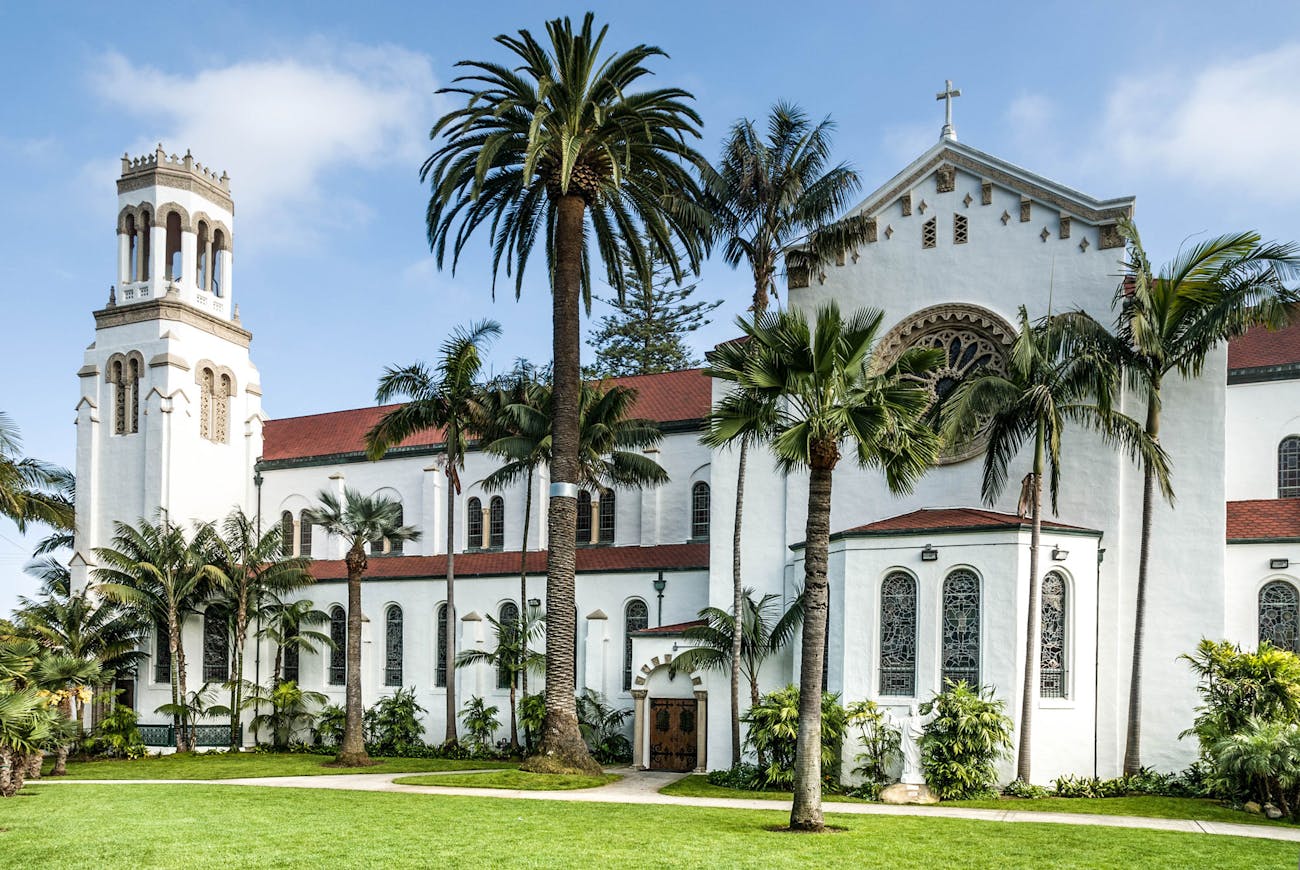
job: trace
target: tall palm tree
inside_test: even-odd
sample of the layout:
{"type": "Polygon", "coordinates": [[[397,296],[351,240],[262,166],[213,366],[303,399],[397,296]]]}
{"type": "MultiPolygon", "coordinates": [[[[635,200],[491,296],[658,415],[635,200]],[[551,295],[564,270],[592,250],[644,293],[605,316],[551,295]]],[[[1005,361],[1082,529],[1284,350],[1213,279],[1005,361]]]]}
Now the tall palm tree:
{"type": "MultiPolygon", "coordinates": [[[[725,261],[733,267],[746,262],[753,280],[752,315],[756,321],[766,312],[783,259],[787,271],[808,275],[867,241],[867,220],[858,214],[837,220],[861,185],[856,171],[842,163],[830,167],[832,121],[828,118],[815,125],[798,106],[780,101],[769,111],[765,136],[749,118],[736,121],[723,145],[719,164],[703,168],[703,180],[714,222],[715,239],[721,244],[725,261]]],[[[741,737],[739,691],[740,659],[746,620],[740,619],[743,595],[741,545],[745,478],[750,438],[739,443],[732,558],[733,592],[732,614],[739,627],[732,638],[731,695],[732,760],[741,759],[741,737]]]]}
{"type": "Polygon", "coordinates": [[[417,540],[420,536],[418,528],[401,524],[401,503],[381,495],[364,496],[353,488],[345,488],[342,500],[326,489],[317,495],[318,506],[305,512],[310,523],[322,526],[327,534],[341,537],[347,547],[345,558],[348,580],[348,601],[346,651],[346,725],[336,762],[342,766],[367,766],[370,760],[365,748],[362,727],[361,646],[362,609],[361,604],[361,581],[368,564],[365,548],[371,542],[385,539],[396,542],[417,540]]]}
{"type": "Polygon", "coordinates": [[[578,727],[574,694],[576,606],[574,591],[580,365],[580,301],[590,306],[593,252],[603,262],[606,279],[622,299],[627,267],[649,283],[654,261],[665,263],[680,283],[683,263],[697,273],[707,239],[707,219],[690,167],[704,163],[688,140],[698,138],[701,119],[687,103],[692,96],[679,88],[635,90],[651,72],[648,63],[665,53],[647,44],[601,57],[607,27],[596,31],[590,12],[577,30],[567,17],[546,23],[548,46],[525,30],[495,39],[512,56],[509,62],[461,61],[469,71],[445,91],[465,96],[466,104],[440,118],[430,133],[437,144],[421,171],[432,187],[426,218],[429,240],[440,267],[451,249],[452,270],[476,229],[487,224],[494,272],[514,273],[517,296],[535,243],[541,238],[551,282],[555,412],[552,480],[548,511],[547,606],[551,629],[547,634],[546,721],[535,766],[597,772],[578,727]]]}
{"type": "Polygon", "coordinates": [[[490,341],[501,334],[501,326],[493,320],[485,320],[458,328],[444,341],[434,372],[422,363],[386,369],[376,393],[377,402],[384,403],[399,397],[408,397],[409,401],[384,415],[366,435],[369,457],[377,460],[391,447],[419,432],[441,430],[444,447],[444,472],[447,478],[446,571],[446,671],[445,743],[454,744],[457,739],[456,721],[457,705],[454,668],[455,656],[455,605],[454,601],[455,523],[456,498],[461,492],[460,474],[470,439],[484,415],[480,406],[481,390],[478,380],[482,367],[482,355],[490,341]]]}
{"type": "Polygon", "coordinates": [[[25,532],[31,523],[36,522],[58,529],[68,530],[72,528],[74,515],[72,498],[73,476],[71,472],[54,464],[21,455],[22,443],[18,427],[6,412],[0,411],[0,515],[11,519],[21,532],[25,532]]]}
{"type": "MultiPolygon", "coordinates": [[[[101,566],[93,570],[100,594],[135,611],[153,627],[167,631],[171,662],[170,677],[173,710],[181,711],[187,694],[186,661],[183,642],[183,627],[196,608],[213,590],[225,585],[226,577],[219,567],[211,562],[211,542],[216,532],[209,526],[202,526],[192,537],[161,513],[155,523],[141,519],[135,527],[121,522],[116,523],[112,546],[94,550],[101,566]]],[[[189,724],[181,712],[173,714],[177,752],[184,752],[193,748],[188,742],[189,724]]]]}
{"type": "Polygon", "coordinates": [[[278,523],[265,532],[259,532],[256,521],[237,508],[223,520],[220,536],[213,536],[214,554],[228,580],[216,604],[228,612],[233,640],[233,666],[229,683],[231,712],[229,745],[232,750],[239,746],[244,685],[244,655],[249,623],[261,607],[266,596],[286,593],[314,582],[314,578],[307,569],[310,557],[286,557],[283,552],[283,531],[278,523]]]}
{"type": "Polygon", "coordinates": [[[1158,446],[1146,439],[1139,424],[1110,407],[1118,370],[1111,358],[1097,347],[1067,349],[1062,320],[1046,319],[1035,327],[1023,305],[1019,310],[1020,329],[1011,347],[1007,374],[983,372],[960,383],[940,409],[946,440],[957,444],[984,429],[989,440],[984,459],[981,493],[989,505],[995,504],[1007,481],[1009,467],[1027,443],[1032,444],[1032,469],[1024,484],[1031,521],[1027,618],[1016,777],[1029,783],[1032,764],[1032,725],[1038,687],[1040,611],[1039,549],[1041,536],[1043,475],[1048,472],[1052,512],[1056,512],[1060,481],[1062,436],[1069,423],[1093,428],[1134,456],[1149,454],[1162,486],[1167,486],[1167,467],[1158,446]]]}
{"type": "MultiPolygon", "coordinates": [[[[1116,292],[1114,304],[1118,310],[1113,341],[1098,326],[1090,329],[1084,318],[1077,318],[1080,332],[1103,344],[1124,367],[1127,382],[1146,403],[1145,436],[1159,444],[1164,381],[1170,377],[1193,378],[1200,375],[1212,350],[1255,325],[1281,326],[1290,318],[1290,308],[1300,297],[1286,285],[1300,273],[1300,249],[1294,244],[1264,243],[1258,234],[1246,232],[1224,235],[1193,245],[1154,273],[1134,224],[1123,220],[1119,228],[1128,241],[1125,278],[1116,292]]],[[[1143,502],[1124,766],[1124,774],[1136,774],[1141,768],[1141,726],[1145,624],[1155,490],[1160,481],[1157,467],[1143,461],[1143,502]]]]}
{"type": "Polygon", "coordinates": [[[466,649],[456,656],[456,667],[464,667],[481,663],[493,668],[507,679],[509,691],[510,719],[510,745],[516,752],[520,748],[517,719],[517,690],[526,672],[543,670],[545,662],[545,655],[531,646],[545,635],[545,618],[536,607],[525,610],[518,621],[503,623],[490,614],[486,618],[497,640],[494,649],[466,649]]]}
{"type": "Polygon", "coordinates": [[[804,611],[800,676],[800,702],[793,804],[790,825],[795,830],[821,830],[821,705],[828,604],[827,568],[832,479],[844,445],[853,451],[859,466],[881,468],[891,492],[906,492],[935,459],[940,439],[923,421],[929,394],[915,381],[939,364],[941,352],[927,348],[909,349],[890,365],[872,369],[872,352],[884,313],[878,310],[861,310],[845,318],[833,302],[818,308],[813,325],[801,311],[770,312],[755,322],[741,317],[737,322],[748,341],[727,343],[708,353],[708,374],[737,385],[712,410],[707,443],[718,447],[745,437],[766,436],[782,471],[809,470],[803,601],[804,611]]]}

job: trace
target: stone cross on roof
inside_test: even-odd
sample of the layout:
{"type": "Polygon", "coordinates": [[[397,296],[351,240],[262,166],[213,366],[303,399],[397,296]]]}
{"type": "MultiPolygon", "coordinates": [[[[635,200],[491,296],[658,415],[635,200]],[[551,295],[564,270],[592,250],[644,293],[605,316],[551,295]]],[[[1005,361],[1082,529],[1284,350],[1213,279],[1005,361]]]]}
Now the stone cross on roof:
{"type": "Polygon", "coordinates": [[[955,141],[957,139],[952,120],[952,99],[961,96],[961,90],[953,88],[952,80],[946,80],[944,91],[936,94],[936,100],[945,100],[945,123],[941,132],[941,139],[950,139],[955,141]]]}

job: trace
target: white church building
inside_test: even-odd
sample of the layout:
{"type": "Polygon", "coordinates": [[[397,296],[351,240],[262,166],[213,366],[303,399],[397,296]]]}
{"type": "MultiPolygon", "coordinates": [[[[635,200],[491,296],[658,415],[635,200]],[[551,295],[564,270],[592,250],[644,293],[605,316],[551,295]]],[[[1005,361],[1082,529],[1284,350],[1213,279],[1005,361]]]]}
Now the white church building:
{"type": "MultiPolygon", "coordinates": [[[[414,687],[431,741],[441,740],[445,694],[441,672],[446,486],[436,436],[411,439],[374,463],[363,455],[363,435],[385,409],[373,407],[288,418],[268,418],[233,284],[234,208],[228,177],[159,150],[121,163],[116,290],[94,315],[95,333],[78,374],[76,582],[88,583],[96,548],[110,544],[114,526],[166,509],[173,520],[216,520],[236,505],[286,529],[293,552],[311,556],[316,583],[300,593],[328,613],[339,649],[288,661],[289,676],[343,703],[344,544],[301,519],[318,492],[348,487],[397,499],[421,540],[372,552],[363,590],[362,670],[366,705],[399,687],[414,687]]],[[[1194,759],[1195,745],[1178,737],[1194,715],[1194,678],[1180,656],[1206,637],[1254,646],[1262,638],[1296,650],[1300,552],[1300,327],[1275,333],[1256,331],[1213,354],[1200,379],[1168,383],[1162,438],[1173,460],[1177,503],[1158,506],[1154,526],[1143,705],[1144,763],[1177,771],[1194,759]]],[[[787,304],[808,310],[825,301],[882,308],[890,328],[879,352],[890,356],[919,343],[947,349],[947,362],[930,384],[939,396],[976,367],[1003,367],[1018,305],[1037,316],[1075,306],[1108,323],[1124,248],[1115,221],[1134,214],[1134,198],[1095,199],[958,142],[947,127],[941,140],[855,207],[874,227],[868,243],[822,274],[791,283],[787,304]]],[[[706,414],[722,388],[694,370],[622,379],[639,392],[635,414],[655,420],[666,435],[653,455],[671,477],[663,487],[582,494],[579,507],[578,680],[616,704],[632,709],[636,766],[685,770],[730,766],[728,676],[720,673],[674,673],[669,665],[702,607],[730,608],[737,453],[700,444],[706,414]]],[[[991,509],[980,500],[981,443],[955,446],[907,497],[891,497],[879,475],[843,464],[835,475],[827,684],[845,702],[871,698],[897,712],[933,696],[949,677],[988,686],[1018,715],[1026,621],[1029,530],[1011,490],[991,509]]],[[[1117,775],[1123,757],[1141,504],[1141,471],[1092,435],[1074,431],[1067,439],[1059,515],[1043,525],[1042,681],[1034,732],[1035,779],[1064,774],[1117,775]]],[[[471,451],[456,506],[457,650],[493,644],[486,615],[512,619],[518,608],[520,549],[528,551],[528,594],[545,606],[545,477],[533,489],[533,524],[523,540],[524,489],[489,494],[479,484],[497,460],[471,451]]],[[[761,451],[748,462],[743,531],[744,583],[789,604],[801,579],[807,478],[781,476],[761,451]]],[[[222,629],[199,618],[188,627],[189,686],[227,678],[229,653],[222,629]]],[[[165,642],[153,642],[127,696],[148,723],[169,697],[165,642]]],[[[506,691],[491,668],[474,666],[457,675],[458,707],[475,694],[507,710],[506,691]]],[[[796,645],[764,666],[765,691],[797,681],[796,645]]],[[[247,652],[267,677],[270,650],[247,652]]],[[[1126,396],[1124,410],[1140,418],[1141,404],[1126,396]]]]}

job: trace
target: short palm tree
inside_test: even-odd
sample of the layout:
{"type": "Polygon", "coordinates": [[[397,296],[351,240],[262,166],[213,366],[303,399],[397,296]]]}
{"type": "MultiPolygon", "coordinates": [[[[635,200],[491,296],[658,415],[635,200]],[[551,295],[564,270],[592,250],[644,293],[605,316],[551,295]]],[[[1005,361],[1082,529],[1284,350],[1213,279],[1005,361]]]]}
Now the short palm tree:
{"type": "Polygon", "coordinates": [[[923,421],[929,397],[917,381],[940,362],[940,352],[930,348],[910,348],[891,364],[872,369],[872,353],[884,314],[878,310],[862,310],[845,317],[833,302],[818,308],[812,325],[800,310],[769,313],[755,321],[737,319],[747,341],[726,343],[708,353],[708,374],[737,385],[712,410],[706,442],[718,447],[746,437],[763,436],[768,440],[782,471],[809,469],[809,485],[804,560],[803,619],[799,722],[791,829],[821,831],[821,703],[828,604],[827,570],[832,478],[844,445],[853,451],[859,466],[881,468],[891,492],[906,492],[937,456],[940,438],[923,421]]]}
{"type": "Polygon", "coordinates": [[[1166,463],[1157,446],[1145,437],[1139,424],[1110,407],[1118,370],[1111,359],[1096,347],[1068,349],[1063,321],[1047,319],[1035,326],[1022,305],[1019,310],[1020,328],[1011,348],[1007,373],[981,372],[959,384],[940,409],[946,440],[958,444],[983,430],[988,436],[981,486],[987,504],[995,504],[1007,481],[1009,467],[1026,444],[1032,444],[1032,468],[1025,485],[1031,525],[1025,658],[1017,762],[1017,778],[1029,783],[1032,764],[1032,725],[1038,687],[1040,605],[1039,549],[1041,533],[1043,475],[1048,473],[1051,504],[1055,514],[1060,483],[1062,437],[1068,424],[1082,425],[1100,432],[1134,456],[1150,454],[1162,485],[1167,485],[1166,463]]]}
{"type": "Polygon", "coordinates": [[[136,526],[117,522],[111,546],[94,550],[101,566],[94,570],[98,593],[133,610],[150,625],[168,632],[172,705],[177,752],[189,751],[189,723],[182,718],[187,690],[185,650],[182,638],[185,623],[212,590],[226,585],[226,576],[211,560],[213,528],[203,525],[193,537],[161,514],[154,524],[141,519],[136,526]]]}
{"type": "Polygon", "coordinates": [[[383,496],[365,496],[351,488],[346,488],[342,498],[324,489],[318,495],[318,506],[306,512],[309,522],[322,526],[327,534],[341,537],[347,547],[345,558],[348,580],[348,598],[345,690],[347,718],[344,736],[339,748],[337,763],[342,766],[367,766],[370,761],[364,745],[362,714],[361,667],[361,630],[362,624],[361,581],[368,564],[365,547],[375,540],[404,541],[417,540],[420,534],[417,528],[401,523],[401,503],[383,496]]]}
{"type": "Polygon", "coordinates": [[[328,700],[327,696],[319,692],[302,689],[294,680],[273,682],[266,687],[255,687],[254,693],[247,699],[246,704],[260,709],[263,704],[269,706],[269,712],[256,714],[250,725],[255,734],[265,727],[271,731],[273,747],[287,750],[295,733],[310,728],[315,718],[314,710],[323,707],[328,700]]]}
{"type": "Polygon", "coordinates": [[[380,403],[407,396],[409,401],[386,413],[366,435],[369,457],[377,460],[391,447],[419,432],[441,431],[444,445],[444,470],[447,480],[446,571],[446,744],[456,743],[455,640],[455,516],[456,498],[461,492],[460,474],[470,439],[484,415],[479,404],[481,390],[478,380],[487,343],[501,334],[500,324],[485,319],[466,328],[458,328],[444,341],[434,372],[421,362],[401,368],[387,368],[375,396],[380,403]]]}
{"type": "Polygon", "coordinates": [[[456,667],[484,664],[492,668],[506,680],[509,691],[511,748],[517,751],[520,747],[517,714],[517,690],[527,672],[541,672],[545,665],[545,654],[532,648],[545,635],[545,619],[538,608],[528,608],[518,622],[503,623],[489,614],[486,618],[497,641],[493,649],[467,649],[457,654],[456,667]]]}
{"type": "Polygon", "coordinates": [[[36,642],[23,638],[0,639],[0,797],[13,797],[22,787],[30,761],[57,730],[60,718],[47,691],[40,685],[35,673],[42,656],[36,642]]]}
{"type": "Polygon", "coordinates": [[[546,23],[548,46],[525,30],[495,39],[512,57],[509,62],[461,61],[468,70],[447,92],[465,96],[466,104],[440,118],[430,133],[437,145],[421,170],[432,189],[426,217],[429,240],[440,267],[450,251],[453,271],[469,239],[484,225],[490,237],[494,275],[513,272],[518,296],[533,248],[541,240],[551,281],[555,409],[551,491],[548,512],[547,607],[552,630],[547,633],[546,720],[536,766],[597,772],[578,729],[574,694],[576,606],[574,591],[580,365],[580,302],[590,305],[593,253],[603,264],[606,279],[622,299],[627,267],[651,282],[653,262],[663,262],[679,282],[685,265],[696,271],[705,252],[708,219],[690,168],[704,163],[688,140],[698,138],[701,119],[687,103],[691,96],[679,88],[635,90],[651,72],[648,62],[665,53],[647,44],[601,57],[606,28],[596,29],[590,12],[576,29],[567,17],[546,23]]]}
{"type": "Polygon", "coordinates": [[[83,706],[91,700],[93,688],[102,685],[105,679],[100,663],[96,660],[59,653],[46,653],[40,657],[33,673],[36,683],[58,707],[62,723],[53,733],[56,760],[51,776],[67,775],[66,764],[71,741],[79,737],[79,729],[73,725],[75,704],[80,702],[83,706]]]}
{"type": "Polygon", "coordinates": [[[11,519],[21,532],[25,532],[31,523],[40,523],[54,528],[67,530],[72,528],[74,511],[72,499],[73,475],[69,470],[41,460],[22,456],[22,443],[18,427],[5,412],[0,411],[0,515],[11,519]]]}
{"type": "Polygon", "coordinates": [[[270,601],[260,610],[264,621],[258,632],[258,638],[271,641],[275,648],[271,685],[281,682],[284,671],[286,655],[291,651],[298,655],[315,652],[319,648],[336,649],[336,644],[328,633],[311,627],[329,625],[329,614],[316,608],[312,601],[304,599],[285,602],[273,594],[270,601]]]}
{"type": "MultiPolygon", "coordinates": [[[[765,136],[749,118],[735,123],[723,144],[721,157],[716,167],[705,167],[702,173],[714,222],[714,234],[728,265],[748,264],[753,284],[752,313],[755,320],[764,314],[775,291],[782,260],[788,272],[807,276],[867,241],[867,219],[859,214],[837,219],[849,206],[860,185],[858,173],[845,164],[830,165],[830,134],[834,127],[829,118],[815,124],[795,105],[779,101],[768,114],[765,136]]],[[[742,611],[741,534],[749,438],[739,444],[732,559],[733,618],[742,611]]],[[[731,726],[733,760],[741,757],[739,681],[741,649],[745,620],[732,638],[731,726]]]]}

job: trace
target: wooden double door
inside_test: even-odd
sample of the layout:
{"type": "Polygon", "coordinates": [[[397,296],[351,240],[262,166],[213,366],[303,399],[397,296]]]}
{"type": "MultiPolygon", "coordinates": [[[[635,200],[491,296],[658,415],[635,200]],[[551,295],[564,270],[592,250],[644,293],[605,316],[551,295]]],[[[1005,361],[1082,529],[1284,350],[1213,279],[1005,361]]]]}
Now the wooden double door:
{"type": "Polygon", "coordinates": [[[697,754],[698,702],[694,699],[650,699],[650,769],[677,771],[691,771],[697,768],[697,754]]]}

